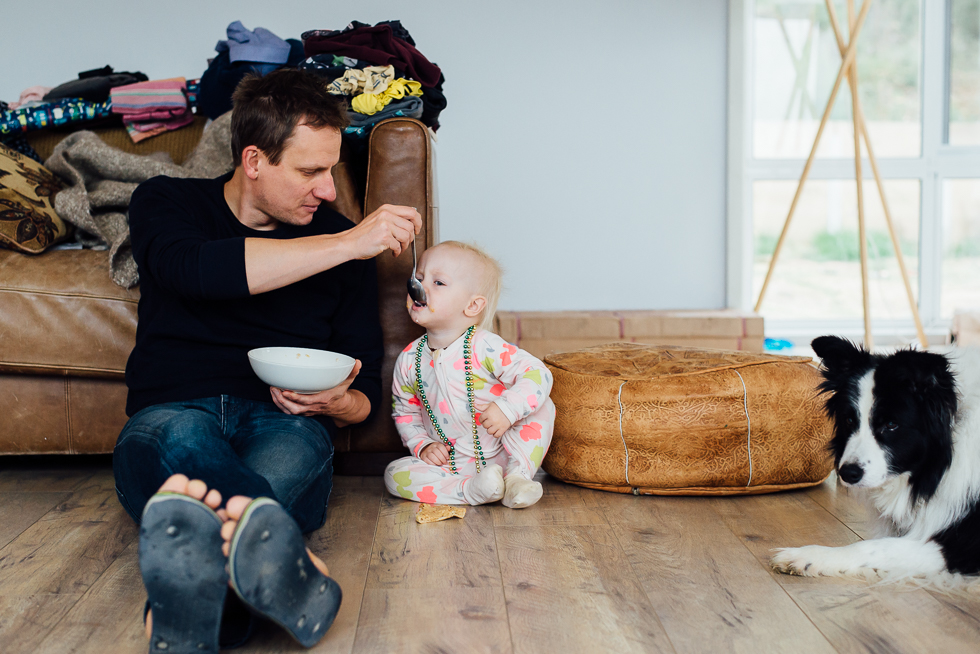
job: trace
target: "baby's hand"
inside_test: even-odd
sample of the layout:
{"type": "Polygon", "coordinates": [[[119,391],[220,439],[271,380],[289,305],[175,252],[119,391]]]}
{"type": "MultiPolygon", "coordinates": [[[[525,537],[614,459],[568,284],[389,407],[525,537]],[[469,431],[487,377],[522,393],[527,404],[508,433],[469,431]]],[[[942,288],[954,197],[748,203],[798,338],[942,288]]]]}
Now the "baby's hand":
{"type": "Polygon", "coordinates": [[[419,458],[423,461],[431,465],[442,466],[447,464],[449,460],[449,447],[443,443],[431,443],[422,448],[419,454],[419,458]]]}
{"type": "Polygon", "coordinates": [[[494,402],[482,408],[478,407],[476,408],[481,411],[481,416],[480,421],[483,425],[489,434],[495,437],[500,437],[511,427],[512,423],[494,402]]]}

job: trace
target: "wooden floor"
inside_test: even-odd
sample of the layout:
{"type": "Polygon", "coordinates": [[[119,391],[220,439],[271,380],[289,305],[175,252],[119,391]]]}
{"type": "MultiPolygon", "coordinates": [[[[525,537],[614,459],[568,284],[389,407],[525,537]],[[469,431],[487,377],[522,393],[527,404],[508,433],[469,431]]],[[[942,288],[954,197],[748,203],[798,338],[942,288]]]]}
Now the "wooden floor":
{"type": "MultiPolygon", "coordinates": [[[[815,543],[840,546],[866,536],[866,515],[855,500],[829,483],[808,491],[742,498],[674,498],[638,497],[584,490],[543,476],[545,496],[537,506],[518,512],[499,506],[470,508],[465,519],[425,525],[414,523],[415,504],[387,496],[380,478],[337,478],[326,526],[311,536],[308,545],[325,559],[345,593],[341,613],[316,652],[585,652],[790,652],[980,652],[980,590],[954,596],[920,589],[907,590],[832,579],[804,579],[773,574],[765,564],[770,548],[815,543]]],[[[140,616],[145,598],[137,566],[137,529],[117,503],[108,459],[0,459],[0,653],[147,652],[140,616]]],[[[295,652],[304,650],[271,625],[265,625],[242,652],[295,652]]]]}

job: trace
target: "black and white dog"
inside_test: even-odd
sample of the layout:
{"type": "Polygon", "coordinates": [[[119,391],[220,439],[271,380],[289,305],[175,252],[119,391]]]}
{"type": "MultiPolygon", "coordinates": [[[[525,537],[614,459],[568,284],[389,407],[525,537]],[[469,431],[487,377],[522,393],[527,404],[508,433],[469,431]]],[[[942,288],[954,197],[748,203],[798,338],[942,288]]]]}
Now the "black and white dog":
{"type": "Polygon", "coordinates": [[[771,562],[776,571],[805,576],[930,577],[946,572],[974,575],[980,572],[980,351],[963,350],[949,356],[906,349],[887,356],[874,355],[839,337],[826,336],[815,339],[811,345],[825,367],[821,389],[827,394],[826,409],[835,429],[831,447],[840,481],[846,486],[867,489],[875,512],[881,517],[882,536],[841,547],[810,546],[777,550],[771,562]]]}

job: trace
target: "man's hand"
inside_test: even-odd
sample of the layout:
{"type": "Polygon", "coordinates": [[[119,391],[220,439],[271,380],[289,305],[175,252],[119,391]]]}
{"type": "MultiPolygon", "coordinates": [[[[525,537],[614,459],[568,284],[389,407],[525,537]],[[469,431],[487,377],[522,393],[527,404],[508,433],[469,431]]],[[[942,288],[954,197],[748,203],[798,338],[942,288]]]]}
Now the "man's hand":
{"type": "Polygon", "coordinates": [[[443,466],[447,464],[449,460],[449,447],[443,443],[431,443],[422,448],[419,454],[419,458],[430,465],[443,466]]]}
{"type": "Polygon", "coordinates": [[[422,222],[420,213],[412,207],[385,204],[366,217],[357,226],[345,233],[345,238],[350,239],[355,259],[372,259],[386,250],[391,250],[393,255],[397,256],[407,247],[421,230],[422,222]]]}
{"type": "Polygon", "coordinates": [[[481,412],[480,422],[491,436],[498,437],[502,436],[513,424],[494,402],[481,408],[477,405],[477,410],[481,412]]]}
{"type": "Polygon", "coordinates": [[[357,412],[358,399],[354,394],[362,395],[356,391],[350,391],[349,387],[359,372],[362,366],[360,360],[356,360],[350,374],[341,384],[331,389],[314,394],[301,394],[293,391],[270,387],[272,398],[277,407],[287,414],[308,416],[323,415],[333,417],[340,427],[360,421],[351,419],[357,412]]]}

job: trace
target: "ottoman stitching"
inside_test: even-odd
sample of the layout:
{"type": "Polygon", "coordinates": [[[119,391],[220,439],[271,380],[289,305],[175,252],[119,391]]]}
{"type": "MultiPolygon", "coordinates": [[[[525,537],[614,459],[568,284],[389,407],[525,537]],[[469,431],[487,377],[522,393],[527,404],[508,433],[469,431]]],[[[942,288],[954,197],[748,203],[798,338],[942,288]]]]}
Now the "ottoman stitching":
{"type": "MultiPolygon", "coordinates": [[[[650,378],[632,379],[626,381],[647,381],[653,379],[663,379],[687,377],[702,375],[713,374],[727,370],[733,370],[776,363],[801,364],[815,367],[813,360],[805,357],[787,357],[777,359],[765,359],[757,361],[734,363],[718,367],[692,371],[688,372],[663,374],[650,378]]],[[[591,372],[584,372],[567,368],[551,361],[549,356],[544,360],[547,364],[570,374],[585,376],[592,376],[591,372]]],[[[622,375],[614,375],[621,379],[622,375]]]]}
{"type": "Polygon", "coordinates": [[[751,442],[751,423],[748,410],[747,401],[747,388],[741,375],[734,367],[732,370],[739,378],[743,387],[743,401],[747,424],[747,446],[749,469],[749,477],[746,486],[751,486],[751,484],[753,473],[752,463],[751,442]]]}
{"type": "Polygon", "coordinates": [[[623,419],[624,407],[622,401],[622,388],[628,382],[624,381],[619,388],[618,398],[620,411],[619,414],[619,426],[621,438],[624,446],[625,456],[625,472],[627,485],[631,486],[629,478],[629,451],[625,439],[623,431],[623,419]]]}

